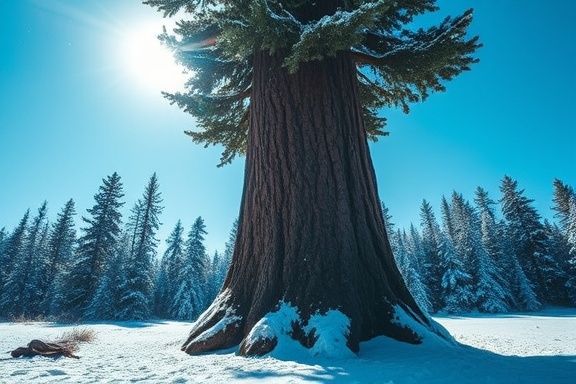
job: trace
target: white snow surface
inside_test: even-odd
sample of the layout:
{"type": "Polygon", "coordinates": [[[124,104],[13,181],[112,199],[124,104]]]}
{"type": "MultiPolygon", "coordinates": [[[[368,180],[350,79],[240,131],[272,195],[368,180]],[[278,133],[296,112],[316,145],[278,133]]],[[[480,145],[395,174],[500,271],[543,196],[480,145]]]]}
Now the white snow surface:
{"type": "MultiPolygon", "coordinates": [[[[361,344],[361,351],[355,356],[332,358],[321,358],[302,352],[302,347],[285,350],[288,354],[281,359],[272,357],[246,358],[235,355],[235,350],[197,356],[190,356],[180,351],[180,345],[186,338],[192,323],[167,321],[66,324],[41,322],[27,323],[0,323],[0,383],[237,383],[383,383],[576,383],[576,309],[560,309],[556,308],[534,313],[495,315],[468,315],[460,317],[435,317],[462,345],[425,341],[419,345],[411,345],[380,337],[361,344]],[[12,359],[8,353],[17,347],[24,346],[33,338],[55,340],[75,327],[91,329],[97,333],[97,339],[91,344],[81,344],[78,353],[81,359],[36,357],[12,359]]],[[[325,317],[317,321],[316,327],[326,327],[325,335],[331,334],[335,328],[340,334],[345,323],[342,318],[335,324],[325,324],[330,317],[325,317]]]]}

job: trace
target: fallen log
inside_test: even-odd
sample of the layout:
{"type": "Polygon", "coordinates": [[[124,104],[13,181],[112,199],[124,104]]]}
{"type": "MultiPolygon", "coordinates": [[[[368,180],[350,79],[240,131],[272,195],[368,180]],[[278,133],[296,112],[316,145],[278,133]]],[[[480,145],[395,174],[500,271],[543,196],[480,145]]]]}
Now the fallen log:
{"type": "Polygon", "coordinates": [[[10,353],[13,358],[25,357],[43,356],[57,358],[63,356],[78,359],[79,357],[73,354],[73,348],[64,344],[47,342],[37,339],[35,339],[28,343],[27,347],[21,347],[17,348],[10,353]]]}

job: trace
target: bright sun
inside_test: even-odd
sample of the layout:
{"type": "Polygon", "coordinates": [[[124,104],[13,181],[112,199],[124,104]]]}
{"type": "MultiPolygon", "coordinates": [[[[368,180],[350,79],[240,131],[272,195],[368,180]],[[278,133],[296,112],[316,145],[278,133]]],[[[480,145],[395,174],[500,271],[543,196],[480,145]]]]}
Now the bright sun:
{"type": "Polygon", "coordinates": [[[131,77],[132,77],[140,84],[157,91],[168,91],[172,92],[183,89],[183,85],[187,77],[183,72],[183,68],[175,63],[172,53],[160,43],[156,36],[162,32],[161,26],[155,25],[141,26],[132,30],[128,36],[124,38],[123,48],[124,64],[131,77]]]}

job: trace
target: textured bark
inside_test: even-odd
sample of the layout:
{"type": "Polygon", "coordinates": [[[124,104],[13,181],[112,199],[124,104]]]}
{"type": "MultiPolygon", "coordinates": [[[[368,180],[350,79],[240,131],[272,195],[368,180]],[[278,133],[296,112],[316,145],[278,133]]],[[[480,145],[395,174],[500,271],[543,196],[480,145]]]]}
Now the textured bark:
{"type": "MultiPolygon", "coordinates": [[[[330,309],[338,309],[350,318],[351,324],[347,344],[352,351],[358,351],[359,342],[381,335],[416,344],[421,340],[411,329],[397,325],[392,319],[395,305],[399,305],[418,322],[429,326],[427,318],[421,311],[408,291],[396,266],[384,226],[358,95],[354,64],[349,54],[340,52],[336,57],[302,64],[298,72],[290,75],[282,66],[283,56],[281,52],[274,55],[260,53],[255,56],[251,106],[251,118],[245,176],[236,247],[223,290],[228,295],[221,309],[206,313],[196,325],[182,349],[191,354],[238,344],[264,315],[275,310],[281,300],[299,308],[304,321],[318,311],[322,313],[330,309]],[[239,318],[234,327],[228,327],[214,335],[208,349],[205,342],[200,349],[196,339],[224,317],[224,308],[232,309],[239,318]]],[[[296,329],[292,336],[304,345],[310,344],[296,329]]],[[[240,353],[260,354],[252,349],[242,348],[240,353]]]]}

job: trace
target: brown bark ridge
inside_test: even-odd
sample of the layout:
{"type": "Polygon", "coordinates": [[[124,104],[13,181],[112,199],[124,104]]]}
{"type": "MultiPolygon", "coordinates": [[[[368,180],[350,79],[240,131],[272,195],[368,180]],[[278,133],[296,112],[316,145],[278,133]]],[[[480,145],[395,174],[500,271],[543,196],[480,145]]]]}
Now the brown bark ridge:
{"type": "Polygon", "coordinates": [[[291,74],[282,66],[283,54],[259,53],[255,55],[250,124],[244,186],[236,245],[231,265],[219,297],[195,324],[181,350],[193,354],[240,345],[240,354],[261,355],[273,350],[278,340],[279,334],[267,335],[251,331],[285,302],[297,309],[299,318],[293,321],[289,336],[307,347],[313,347],[319,330],[307,327],[310,317],[337,310],[349,319],[348,330],[343,333],[350,351],[358,351],[360,342],[382,335],[410,343],[420,343],[423,336],[413,328],[428,330],[448,337],[420,309],[407,289],[395,263],[383,221],[372,164],[363,123],[354,63],[349,53],[343,52],[331,58],[303,63],[295,74],[291,74]],[[414,326],[402,322],[406,317],[414,326]]]}

